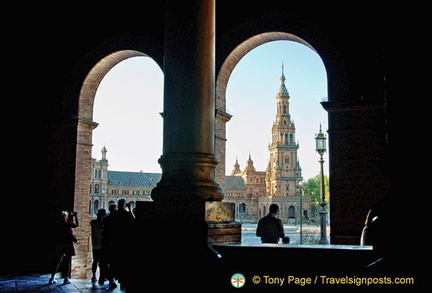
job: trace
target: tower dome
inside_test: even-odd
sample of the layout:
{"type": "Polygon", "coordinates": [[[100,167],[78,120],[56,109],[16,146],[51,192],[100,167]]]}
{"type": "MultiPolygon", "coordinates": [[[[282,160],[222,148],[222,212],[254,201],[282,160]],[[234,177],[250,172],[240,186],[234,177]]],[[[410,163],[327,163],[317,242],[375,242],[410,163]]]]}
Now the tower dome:
{"type": "Polygon", "coordinates": [[[236,157],[236,161],[234,165],[234,168],[231,173],[231,176],[233,176],[242,172],[240,168],[240,166],[238,162],[238,160],[236,157]]]}
{"type": "Polygon", "coordinates": [[[246,163],[245,171],[243,171],[247,173],[251,172],[255,172],[256,170],[254,166],[253,159],[252,161],[251,156],[249,153],[249,157],[246,163]]]}

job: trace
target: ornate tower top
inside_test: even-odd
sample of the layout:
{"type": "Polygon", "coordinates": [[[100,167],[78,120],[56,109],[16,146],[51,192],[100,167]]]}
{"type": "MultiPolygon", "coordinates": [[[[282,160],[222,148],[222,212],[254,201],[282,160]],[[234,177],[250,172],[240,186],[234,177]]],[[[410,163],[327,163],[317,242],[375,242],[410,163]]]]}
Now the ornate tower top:
{"type": "Polygon", "coordinates": [[[238,174],[242,172],[240,168],[240,166],[238,162],[238,160],[236,157],[236,163],[234,164],[234,168],[231,173],[231,176],[235,176],[233,175],[238,174]]]}
{"type": "Polygon", "coordinates": [[[102,160],[106,160],[106,156],[107,150],[105,146],[106,145],[104,145],[101,151],[102,155],[102,160]]]}
{"type": "Polygon", "coordinates": [[[291,118],[289,111],[289,101],[290,97],[287,89],[285,85],[284,65],[282,63],[282,74],[280,78],[281,83],[276,97],[277,99],[277,105],[276,118],[273,124],[272,131],[272,140],[269,148],[280,146],[288,146],[297,147],[295,140],[295,126],[294,122],[291,118]]]}
{"type": "Polygon", "coordinates": [[[246,163],[246,166],[244,172],[247,173],[253,172],[257,171],[255,169],[253,160],[251,158],[251,154],[249,154],[249,157],[246,163]]]}
{"type": "Polygon", "coordinates": [[[283,97],[288,99],[290,98],[289,95],[288,91],[285,85],[285,81],[286,79],[284,73],[284,66],[282,62],[282,74],[280,78],[281,83],[276,98],[278,98],[278,99],[283,97]]]}

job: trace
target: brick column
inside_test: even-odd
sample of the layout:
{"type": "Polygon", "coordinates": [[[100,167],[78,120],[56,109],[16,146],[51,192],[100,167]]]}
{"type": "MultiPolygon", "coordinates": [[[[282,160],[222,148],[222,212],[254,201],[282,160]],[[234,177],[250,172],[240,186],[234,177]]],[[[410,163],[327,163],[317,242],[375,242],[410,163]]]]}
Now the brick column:
{"type": "Polygon", "coordinates": [[[226,185],[225,178],[226,156],[226,124],[231,118],[233,116],[220,109],[216,109],[216,116],[215,139],[215,152],[216,158],[220,161],[216,167],[216,179],[219,184],[221,188],[225,189],[226,185]]]}
{"type": "Polygon", "coordinates": [[[92,257],[91,252],[91,237],[89,210],[89,199],[90,201],[89,189],[91,174],[91,170],[90,166],[91,162],[92,134],[93,129],[97,127],[97,123],[84,119],[78,119],[77,134],[76,164],[75,177],[75,192],[74,197],[73,210],[78,212],[79,226],[73,230],[78,241],[75,245],[76,254],[72,259],[72,278],[88,278],[91,268],[92,257]]]}

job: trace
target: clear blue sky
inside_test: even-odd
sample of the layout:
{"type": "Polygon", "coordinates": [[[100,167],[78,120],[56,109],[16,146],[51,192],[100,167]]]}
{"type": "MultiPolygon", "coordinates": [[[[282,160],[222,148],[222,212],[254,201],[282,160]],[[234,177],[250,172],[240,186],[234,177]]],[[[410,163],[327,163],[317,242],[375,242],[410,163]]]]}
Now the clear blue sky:
{"type": "MultiPolygon", "coordinates": [[[[226,174],[230,173],[237,157],[243,169],[250,152],[257,170],[265,171],[269,157],[268,146],[271,136],[271,128],[276,112],[276,94],[279,89],[282,61],[285,69],[286,86],[290,95],[290,114],[296,125],[296,138],[300,143],[299,157],[305,181],[319,173],[318,155],[315,151],[315,136],[321,123],[324,131],[327,131],[327,114],[319,102],[327,98],[327,85],[325,68],[319,56],[306,46],[289,41],[277,41],[264,44],[249,52],[236,66],[229,80],[227,91],[227,111],[234,116],[227,124],[227,151],[226,174]]],[[[163,73],[154,61],[147,57],[134,57],[121,62],[110,70],[102,81],[97,91],[94,109],[94,121],[100,123],[93,133],[93,158],[101,159],[100,149],[105,145],[108,151],[109,169],[127,171],[162,172],[157,161],[162,153],[162,119],[158,112],[163,112],[163,73]]],[[[326,172],[328,176],[328,158],[326,153],[326,172]]]]}

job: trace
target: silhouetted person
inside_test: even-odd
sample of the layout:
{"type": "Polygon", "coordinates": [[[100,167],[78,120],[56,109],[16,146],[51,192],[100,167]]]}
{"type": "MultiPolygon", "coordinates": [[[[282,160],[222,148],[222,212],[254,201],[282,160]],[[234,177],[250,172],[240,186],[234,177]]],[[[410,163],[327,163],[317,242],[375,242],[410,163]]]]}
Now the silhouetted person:
{"type": "Polygon", "coordinates": [[[72,228],[76,228],[79,224],[77,216],[77,212],[70,213],[66,211],[62,211],[60,219],[56,222],[54,230],[55,235],[55,251],[54,249],[55,264],[49,282],[49,284],[57,283],[54,277],[63,261],[64,267],[65,268],[63,272],[64,280],[64,284],[70,284],[70,279],[69,281],[71,270],[71,259],[75,254],[74,245],[72,244],[78,242],[72,232],[72,228]]]}
{"type": "Polygon", "coordinates": [[[110,283],[110,288],[112,289],[116,287],[114,280],[116,277],[122,286],[124,278],[123,272],[125,272],[124,268],[126,264],[123,252],[127,250],[128,243],[128,238],[130,234],[134,218],[131,212],[126,210],[126,200],[121,198],[118,202],[118,209],[110,213],[110,215],[104,219],[103,244],[109,259],[108,279],[110,283]]]}
{"type": "Polygon", "coordinates": [[[115,204],[111,204],[111,206],[110,204],[108,208],[109,214],[110,214],[115,211],[117,210],[117,205],[115,204]]]}
{"type": "Polygon", "coordinates": [[[374,228],[375,224],[378,219],[378,217],[376,214],[374,209],[370,209],[368,213],[366,217],[366,218],[362,232],[360,241],[360,245],[372,245],[373,243],[374,228]]]}
{"type": "Polygon", "coordinates": [[[259,220],[256,232],[256,236],[261,237],[262,243],[278,243],[279,239],[285,237],[284,232],[283,225],[281,219],[277,217],[278,209],[279,209],[277,204],[271,204],[269,208],[269,213],[263,217],[259,220]]]}
{"type": "Polygon", "coordinates": [[[104,224],[103,220],[106,215],[106,210],[102,208],[98,210],[97,214],[97,218],[90,222],[91,227],[92,243],[93,262],[92,265],[92,282],[96,282],[97,278],[96,277],[97,268],[99,265],[99,283],[100,285],[104,284],[104,280],[106,272],[105,263],[104,261],[101,261],[102,253],[102,233],[104,224]]]}
{"type": "MultiPolygon", "coordinates": [[[[115,253],[113,241],[111,240],[112,236],[110,232],[111,223],[113,212],[117,210],[117,205],[111,204],[108,209],[110,213],[105,217],[103,221],[104,225],[104,229],[102,230],[101,253],[101,261],[105,270],[105,276],[109,282],[109,287],[112,289],[116,288],[117,286],[114,281],[114,274],[112,266],[114,255],[115,253]]],[[[101,285],[104,283],[100,282],[98,283],[101,285]]]]}

